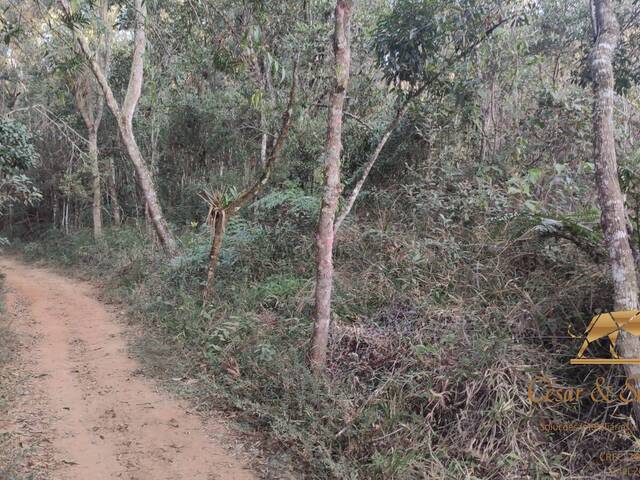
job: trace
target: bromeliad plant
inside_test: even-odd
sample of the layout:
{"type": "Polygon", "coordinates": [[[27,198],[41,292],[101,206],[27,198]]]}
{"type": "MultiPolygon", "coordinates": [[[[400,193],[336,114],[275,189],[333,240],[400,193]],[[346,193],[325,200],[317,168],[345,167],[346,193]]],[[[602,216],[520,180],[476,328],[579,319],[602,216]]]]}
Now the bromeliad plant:
{"type": "Polygon", "coordinates": [[[212,299],[215,292],[215,274],[227,223],[231,217],[235,215],[244,207],[253,203],[263,187],[269,182],[274,165],[280,157],[291,126],[296,93],[297,58],[293,66],[291,87],[287,106],[283,114],[280,130],[260,176],[253,184],[231,200],[221,192],[201,192],[201,198],[208,204],[209,210],[206,222],[212,227],[212,243],[210,251],[206,285],[203,294],[204,304],[208,303],[212,299]]]}

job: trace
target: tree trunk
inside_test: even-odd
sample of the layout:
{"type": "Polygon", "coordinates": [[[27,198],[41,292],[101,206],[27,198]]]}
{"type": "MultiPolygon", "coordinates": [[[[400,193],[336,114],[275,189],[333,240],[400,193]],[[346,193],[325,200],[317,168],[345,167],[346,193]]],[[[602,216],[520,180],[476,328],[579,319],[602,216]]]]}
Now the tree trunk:
{"type": "Polygon", "coordinates": [[[160,242],[169,254],[174,255],[177,253],[177,245],[165,219],[157,197],[156,190],[151,175],[150,171],[143,158],[134,136],[131,123],[124,120],[119,122],[121,135],[124,144],[134,167],[140,188],[143,194],[150,218],[160,242]]]}
{"type": "Polygon", "coordinates": [[[260,117],[260,121],[261,127],[264,133],[262,133],[261,140],[260,168],[264,168],[267,157],[268,135],[264,130],[266,127],[265,116],[263,112],[261,112],[260,117]]]}
{"type": "Polygon", "coordinates": [[[266,160],[263,171],[257,180],[234,200],[223,209],[220,205],[220,201],[209,194],[210,217],[212,214],[213,232],[212,246],[210,252],[206,286],[203,295],[205,304],[212,300],[215,289],[215,273],[227,223],[230,218],[235,215],[244,207],[252,203],[264,186],[268,183],[274,166],[281,154],[291,126],[297,86],[297,70],[298,60],[296,59],[293,66],[291,87],[287,107],[283,113],[281,127],[276,139],[272,150],[266,160]]]}
{"type": "Polygon", "coordinates": [[[268,89],[269,81],[268,83],[269,73],[265,65],[262,63],[262,68],[258,67],[261,73],[261,79],[260,84],[263,95],[260,104],[260,129],[262,133],[261,136],[260,164],[260,168],[264,168],[266,164],[267,158],[268,140],[266,116],[265,114],[264,103],[268,89]]]}
{"type": "MultiPolygon", "coordinates": [[[[154,185],[158,175],[158,160],[159,154],[158,143],[159,133],[160,135],[159,127],[156,120],[156,105],[154,105],[151,123],[150,148],[150,162],[149,167],[151,180],[154,185]]],[[[145,218],[148,234],[153,237],[154,235],[154,227],[148,201],[145,201],[145,218]]]]}
{"type": "Polygon", "coordinates": [[[334,89],[331,95],[328,118],[327,147],[325,155],[324,190],[316,235],[317,265],[314,318],[315,322],[310,355],[310,365],[315,374],[319,374],[325,371],[331,312],[331,302],[334,272],[333,262],[334,222],[341,190],[340,175],[340,164],[342,145],[342,130],[344,105],[349,79],[351,59],[350,42],[350,22],[352,10],[352,0],[337,0],[335,11],[335,29],[333,45],[335,60],[335,80],[334,89]]]}
{"type": "MultiPolygon", "coordinates": [[[[614,81],[612,60],[619,36],[619,30],[612,6],[612,0],[593,0],[592,8],[595,38],[592,54],[592,71],[594,82],[594,110],[593,114],[594,132],[594,158],[598,199],[601,211],[601,221],[611,265],[614,293],[614,310],[638,310],[638,286],[634,261],[628,237],[625,207],[617,171],[613,115],[614,81]]],[[[623,358],[640,358],[640,339],[623,331],[620,337],[619,344],[623,358]]],[[[629,376],[640,375],[640,365],[627,365],[626,370],[629,376]]],[[[634,409],[636,418],[640,420],[640,412],[636,402],[634,409]]]]}
{"type": "Polygon", "coordinates": [[[75,87],[76,91],[75,95],[77,107],[81,114],[88,132],[87,140],[88,146],[88,156],[91,168],[92,182],[92,204],[93,234],[95,240],[99,240],[103,237],[102,218],[102,197],[99,164],[99,158],[97,136],[102,117],[104,102],[94,82],[86,74],[86,72],[81,72],[76,80],[75,87]]]}
{"type": "Polygon", "coordinates": [[[88,141],[89,145],[89,156],[91,164],[92,178],[92,186],[93,200],[92,209],[93,225],[94,239],[101,239],[103,235],[102,224],[102,212],[101,197],[102,199],[100,180],[99,162],[97,140],[97,131],[93,130],[89,131],[88,141]]]}
{"type": "Polygon", "coordinates": [[[62,226],[64,231],[66,235],[69,235],[70,231],[69,230],[69,202],[68,198],[65,197],[63,203],[63,209],[62,226]]]}
{"type": "MultiPolygon", "coordinates": [[[[154,228],[163,247],[169,255],[174,256],[178,253],[177,244],[168,226],[158,200],[150,171],[142,156],[133,132],[133,117],[141,94],[144,69],[144,57],[146,46],[145,22],[146,18],[146,3],[142,0],[134,0],[135,22],[134,47],[129,80],[126,93],[121,108],[118,103],[106,77],[104,68],[97,62],[85,36],[79,30],[74,30],[78,44],[92,71],[102,91],[106,103],[116,119],[120,135],[134,167],[139,184],[148,205],[154,228]]],[[[58,0],[67,16],[73,15],[68,0],[58,0]]]]}
{"type": "MultiPolygon", "coordinates": [[[[94,237],[97,241],[103,237],[102,220],[102,196],[100,178],[97,136],[101,122],[104,108],[104,99],[100,92],[100,88],[87,70],[83,69],[79,73],[75,82],[75,96],[77,107],[81,114],[88,132],[88,155],[91,163],[92,181],[92,191],[93,201],[92,206],[93,228],[94,237]]],[[[96,62],[103,72],[108,72],[111,58],[110,35],[107,28],[98,38],[96,62]]],[[[109,0],[100,0],[100,18],[103,24],[108,24],[109,0]]]]}
{"type": "Polygon", "coordinates": [[[120,226],[122,222],[121,216],[121,212],[117,194],[115,172],[115,168],[114,163],[112,157],[109,160],[109,170],[107,178],[107,184],[109,192],[109,196],[110,200],[113,223],[116,226],[120,226]]]}
{"type": "Polygon", "coordinates": [[[52,205],[53,225],[54,229],[58,229],[58,223],[57,225],[58,220],[59,210],[58,199],[55,190],[53,190],[52,193],[52,205]]]}
{"type": "Polygon", "coordinates": [[[213,237],[209,257],[209,261],[206,287],[204,291],[204,302],[207,303],[211,300],[215,291],[215,273],[223,242],[227,221],[227,216],[224,209],[214,213],[213,224],[213,237]]]}

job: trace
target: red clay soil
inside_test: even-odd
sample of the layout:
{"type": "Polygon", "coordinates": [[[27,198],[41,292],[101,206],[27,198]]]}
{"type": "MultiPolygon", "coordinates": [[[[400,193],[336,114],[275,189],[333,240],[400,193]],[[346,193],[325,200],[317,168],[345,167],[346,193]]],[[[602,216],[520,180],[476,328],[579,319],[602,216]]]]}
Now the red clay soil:
{"type": "Polygon", "coordinates": [[[170,480],[253,479],[257,477],[238,458],[223,447],[225,428],[214,422],[205,422],[185,406],[157,388],[152,381],[141,376],[139,366],[128,353],[124,329],[99,301],[90,285],[54,274],[44,269],[24,265],[14,260],[3,258],[0,262],[0,270],[6,274],[7,314],[13,316],[13,328],[34,340],[32,347],[22,353],[22,367],[28,371],[29,383],[24,388],[23,396],[10,411],[9,418],[0,421],[0,427],[19,436],[23,447],[34,456],[29,462],[46,467],[48,478],[66,480],[99,480],[103,479],[170,480]]]}

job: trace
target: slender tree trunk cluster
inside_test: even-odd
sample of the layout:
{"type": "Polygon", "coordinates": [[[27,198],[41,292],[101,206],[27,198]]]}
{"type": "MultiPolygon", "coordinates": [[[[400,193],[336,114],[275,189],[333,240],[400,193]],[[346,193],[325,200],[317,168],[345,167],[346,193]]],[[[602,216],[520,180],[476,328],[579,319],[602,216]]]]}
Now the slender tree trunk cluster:
{"type": "MultiPolygon", "coordinates": [[[[91,166],[92,180],[92,214],[94,239],[99,240],[102,236],[102,196],[100,176],[98,141],[98,131],[102,120],[104,108],[104,99],[97,84],[90,71],[82,70],[76,79],[75,90],[76,103],[87,129],[88,155],[91,166]]],[[[96,29],[97,34],[96,57],[96,62],[105,73],[109,71],[111,56],[111,49],[110,44],[111,38],[110,31],[107,27],[102,31],[100,24],[96,29]]],[[[108,22],[109,4],[108,0],[101,0],[99,7],[100,21],[105,26],[108,22]]]]}
{"type": "MultiPolygon", "coordinates": [[[[144,0],[134,0],[135,21],[134,48],[130,75],[125,97],[120,107],[111,88],[104,70],[97,61],[89,46],[87,39],[82,33],[75,31],[76,40],[100,87],[109,108],[116,119],[122,141],[133,164],[140,187],[144,195],[150,217],[159,240],[167,253],[172,256],[177,254],[177,243],[166,221],[157,196],[151,173],[143,157],[134,135],[133,128],[133,118],[142,88],[146,41],[145,24],[147,16],[146,4],[144,0]]],[[[71,17],[71,8],[67,0],[59,0],[67,16],[71,17]]]]}

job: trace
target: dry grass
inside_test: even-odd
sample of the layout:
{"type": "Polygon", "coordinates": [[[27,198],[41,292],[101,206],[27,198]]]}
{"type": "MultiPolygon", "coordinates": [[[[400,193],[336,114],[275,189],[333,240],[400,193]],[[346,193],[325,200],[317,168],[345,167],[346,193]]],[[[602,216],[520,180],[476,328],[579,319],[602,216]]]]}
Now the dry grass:
{"type": "MultiPolygon", "coordinates": [[[[18,341],[11,324],[11,318],[5,310],[3,284],[4,276],[0,271],[0,417],[5,419],[11,405],[16,401],[16,392],[20,379],[15,370],[15,366],[19,353],[17,349],[18,341]]],[[[26,477],[22,475],[23,470],[20,466],[23,455],[23,451],[14,435],[4,429],[0,433],[0,478],[8,480],[26,480],[33,477],[26,477]]]]}
{"type": "Polygon", "coordinates": [[[137,237],[126,238],[127,230],[117,233],[107,249],[90,246],[90,238],[61,240],[40,249],[50,255],[62,252],[67,265],[82,264],[100,274],[108,268],[119,272],[108,281],[112,295],[132,304],[133,311],[157,340],[144,355],[156,375],[183,379],[184,390],[202,409],[224,409],[250,431],[260,433],[253,441],[298,466],[298,478],[465,479],[611,478],[613,469],[625,464],[604,464],[596,457],[601,450],[633,450],[638,439],[626,431],[545,432],[539,424],[551,422],[629,422],[630,407],[598,405],[586,400],[577,405],[533,406],[527,398],[529,379],[543,373],[559,385],[588,386],[598,374],[619,385],[624,379],[620,370],[568,366],[580,342],[566,334],[569,326],[581,333],[595,309],[610,307],[608,272],[568,241],[543,238],[518,218],[445,228],[432,218],[405,219],[385,213],[385,222],[346,225],[339,238],[336,253],[337,277],[328,379],[320,381],[310,376],[306,367],[314,273],[309,262],[311,232],[280,224],[257,235],[257,225],[245,220],[233,228],[223,251],[218,303],[203,311],[198,302],[208,236],[184,237],[185,254],[169,266],[137,237]]]}

